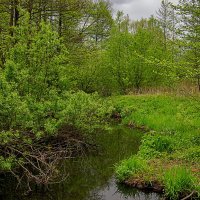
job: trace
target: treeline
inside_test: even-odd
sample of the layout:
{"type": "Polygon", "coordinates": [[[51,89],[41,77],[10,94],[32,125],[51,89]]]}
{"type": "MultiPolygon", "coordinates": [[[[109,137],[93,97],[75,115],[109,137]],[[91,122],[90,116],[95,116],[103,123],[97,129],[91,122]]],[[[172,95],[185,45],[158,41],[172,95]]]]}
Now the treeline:
{"type": "MultiPolygon", "coordinates": [[[[112,14],[112,7],[110,3],[104,0],[95,1],[91,0],[0,0],[0,119],[0,148],[1,152],[0,163],[0,170],[13,170],[20,166],[28,181],[33,180],[39,183],[45,182],[50,179],[47,175],[50,166],[54,169],[52,162],[57,155],[57,146],[49,141],[45,143],[46,139],[53,136],[58,137],[60,131],[72,127],[81,132],[90,132],[104,123],[105,119],[109,117],[113,109],[111,105],[100,98],[95,92],[105,96],[116,94],[124,94],[133,90],[138,92],[145,87],[175,87],[177,83],[184,81],[197,82],[200,90],[199,44],[199,0],[182,0],[176,7],[166,0],[162,1],[162,5],[156,17],[136,21],[132,21],[120,11],[114,20],[112,14]],[[52,151],[40,147],[46,145],[55,151],[53,157],[48,154],[52,151]],[[33,175],[30,165],[35,171],[33,175]]],[[[19,178],[18,171],[11,171],[19,178]]],[[[62,150],[68,150],[65,143],[62,150]]],[[[65,138],[66,143],[70,138],[65,138]]]]}
{"type": "Polygon", "coordinates": [[[165,0],[161,2],[161,6],[157,13],[156,17],[153,16],[148,19],[144,19],[133,21],[129,19],[129,16],[124,15],[123,12],[118,12],[109,38],[100,54],[100,60],[97,75],[97,79],[100,79],[96,86],[101,87],[96,90],[105,92],[106,94],[119,93],[123,94],[130,91],[140,91],[146,88],[160,88],[164,87],[175,88],[181,83],[185,82],[195,84],[195,88],[200,91],[200,68],[199,64],[200,58],[199,51],[200,44],[199,39],[200,35],[199,24],[200,17],[199,8],[200,6],[199,1],[181,1],[176,6],[165,0]]]}
{"type": "MultiPolygon", "coordinates": [[[[184,0],[179,2],[177,6],[173,5],[167,0],[162,1],[161,7],[157,12],[157,16],[137,21],[132,21],[120,11],[114,20],[112,17],[112,8],[110,3],[102,0],[98,1],[86,0],[54,0],[48,1],[36,0],[24,1],[16,0],[14,1],[2,0],[0,6],[1,18],[0,25],[1,43],[0,56],[1,60],[0,65],[3,70],[9,57],[10,50],[20,43],[26,42],[28,45],[32,43],[32,39],[41,29],[41,23],[48,24],[52,32],[56,33],[62,45],[61,50],[67,52],[63,57],[62,63],[66,66],[65,78],[67,82],[68,90],[82,90],[88,93],[96,91],[104,95],[110,95],[114,93],[126,93],[127,91],[134,90],[138,91],[143,88],[176,86],[176,84],[185,81],[196,83],[200,91],[199,54],[199,1],[184,0]],[[20,28],[23,29],[27,41],[20,41],[17,32],[20,28]]],[[[41,58],[44,60],[48,63],[48,58],[41,58]]]]}

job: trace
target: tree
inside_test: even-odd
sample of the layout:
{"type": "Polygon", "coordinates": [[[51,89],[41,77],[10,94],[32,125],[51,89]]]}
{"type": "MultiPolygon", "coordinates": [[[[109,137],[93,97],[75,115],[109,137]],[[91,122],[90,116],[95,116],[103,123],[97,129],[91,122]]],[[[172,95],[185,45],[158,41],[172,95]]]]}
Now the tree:
{"type": "Polygon", "coordinates": [[[8,82],[13,84],[14,87],[19,93],[22,96],[30,95],[35,97],[35,99],[39,100],[49,93],[52,89],[59,90],[59,87],[64,87],[60,82],[60,80],[64,80],[66,78],[60,76],[66,76],[65,73],[67,62],[67,56],[65,48],[62,44],[57,33],[51,29],[50,25],[46,25],[43,21],[40,25],[40,30],[36,32],[36,28],[29,24],[29,17],[26,12],[22,11],[24,16],[20,18],[19,22],[19,26],[14,30],[14,34],[15,44],[11,50],[6,60],[5,67],[4,71],[8,82]]]}
{"type": "Polygon", "coordinates": [[[176,6],[176,9],[180,17],[179,31],[180,43],[183,59],[185,60],[186,64],[191,70],[192,77],[196,79],[199,91],[200,91],[200,27],[200,1],[198,0],[180,0],[178,6],[176,6]]]}
{"type": "Polygon", "coordinates": [[[102,57],[100,67],[98,71],[99,75],[98,77],[102,77],[101,81],[98,82],[98,85],[104,85],[103,93],[107,93],[118,92],[124,94],[128,90],[133,88],[138,92],[144,87],[148,87],[165,85],[172,80],[169,77],[171,67],[167,66],[162,66],[162,62],[167,62],[171,61],[171,52],[163,47],[163,34],[161,29],[156,19],[152,17],[149,19],[144,19],[135,22],[127,23],[127,18],[122,16],[118,12],[118,15],[115,26],[112,31],[112,33],[106,45],[105,49],[102,53],[102,57]],[[106,88],[108,92],[104,89],[106,88]]]}
{"type": "Polygon", "coordinates": [[[166,49],[168,45],[168,41],[170,38],[173,42],[175,39],[175,31],[177,20],[174,8],[171,3],[167,0],[162,0],[161,5],[161,6],[157,12],[157,17],[159,21],[161,27],[163,31],[164,39],[164,45],[166,49]]]}
{"type": "Polygon", "coordinates": [[[111,4],[103,0],[100,0],[95,3],[91,4],[91,6],[90,10],[88,10],[87,16],[88,20],[86,24],[86,22],[84,22],[84,30],[86,27],[86,37],[90,40],[90,44],[93,40],[95,43],[95,45],[97,45],[101,42],[108,38],[109,34],[110,36],[110,32],[112,25],[113,21],[111,11],[111,4]],[[87,28],[86,26],[87,24],[87,28]]]}

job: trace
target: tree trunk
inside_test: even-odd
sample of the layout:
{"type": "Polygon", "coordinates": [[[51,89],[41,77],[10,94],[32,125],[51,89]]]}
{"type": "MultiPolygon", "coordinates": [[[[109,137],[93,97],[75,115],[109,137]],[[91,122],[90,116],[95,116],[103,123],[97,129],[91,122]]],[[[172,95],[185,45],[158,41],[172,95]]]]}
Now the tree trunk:
{"type": "Polygon", "coordinates": [[[10,35],[13,36],[13,32],[14,18],[14,3],[15,2],[11,1],[10,10],[10,35]]]}

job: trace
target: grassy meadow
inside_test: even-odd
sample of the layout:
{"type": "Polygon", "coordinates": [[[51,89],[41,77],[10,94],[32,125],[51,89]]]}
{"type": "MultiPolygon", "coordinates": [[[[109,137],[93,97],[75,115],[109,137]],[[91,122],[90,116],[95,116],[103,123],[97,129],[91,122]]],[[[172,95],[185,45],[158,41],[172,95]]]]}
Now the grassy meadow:
{"type": "Polygon", "coordinates": [[[120,182],[124,182],[135,187],[147,187],[157,189],[165,193],[165,195],[171,199],[178,199],[187,196],[200,198],[200,100],[199,96],[157,95],[120,96],[114,97],[113,101],[117,112],[121,114],[122,120],[122,124],[128,125],[135,128],[140,128],[144,130],[144,134],[141,147],[137,155],[121,162],[116,168],[116,174],[117,178],[120,182]]]}

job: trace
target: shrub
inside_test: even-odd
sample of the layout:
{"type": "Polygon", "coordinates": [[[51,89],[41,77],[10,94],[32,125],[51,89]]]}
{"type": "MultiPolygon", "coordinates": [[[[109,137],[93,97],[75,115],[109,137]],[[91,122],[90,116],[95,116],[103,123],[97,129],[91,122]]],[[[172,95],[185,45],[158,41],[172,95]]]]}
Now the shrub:
{"type": "Polygon", "coordinates": [[[12,168],[13,166],[14,168],[15,162],[16,160],[14,156],[11,156],[7,158],[5,158],[1,156],[0,157],[0,170],[7,171],[11,170],[12,168]]]}
{"type": "Polygon", "coordinates": [[[58,103],[62,105],[63,107],[61,111],[56,115],[59,119],[59,123],[63,124],[68,124],[74,126],[79,129],[84,131],[91,132],[95,129],[101,127],[107,119],[109,119],[111,114],[113,110],[113,108],[109,101],[105,101],[101,98],[99,96],[97,93],[91,94],[87,94],[83,92],[79,91],[81,92],[73,93],[68,92],[63,95],[63,99],[61,99],[58,103]]]}

